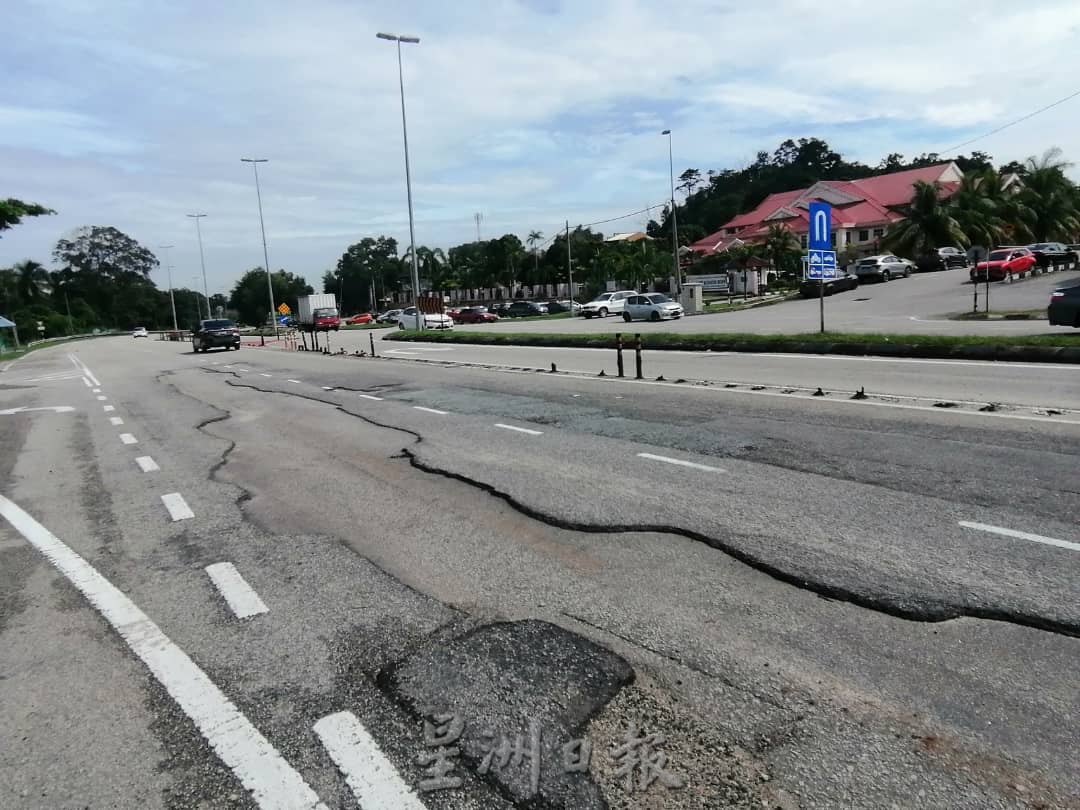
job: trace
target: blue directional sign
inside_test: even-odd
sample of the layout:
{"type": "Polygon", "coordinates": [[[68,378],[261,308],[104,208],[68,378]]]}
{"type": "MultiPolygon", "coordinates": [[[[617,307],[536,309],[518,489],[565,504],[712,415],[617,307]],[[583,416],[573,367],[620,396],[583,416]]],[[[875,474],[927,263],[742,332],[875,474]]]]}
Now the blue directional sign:
{"type": "Polygon", "coordinates": [[[823,202],[812,202],[809,206],[809,242],[808,246],[810,250],[819,250],[828,251],[832,250],[831,227],[831,205],[823,202]]]}
{"type": "Polygon", "coordinates": [[[809,249],[807,259],[807,272],[806,276],[808,279],[823,280],[833,279],[837,277],[838,271],[835,251],[828,250],[809,249]]]}

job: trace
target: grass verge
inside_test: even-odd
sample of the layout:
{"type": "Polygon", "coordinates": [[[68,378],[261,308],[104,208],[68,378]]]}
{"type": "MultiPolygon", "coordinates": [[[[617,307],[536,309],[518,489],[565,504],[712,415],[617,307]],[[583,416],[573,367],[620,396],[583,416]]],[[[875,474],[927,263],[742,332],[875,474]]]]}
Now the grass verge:
{"type": "Polygon", "coordinates": [[[17,351],[5,344],[5,349],[0,355],[0,363],[7,363],[20,358],[29,353],[37,350],[78,341],[102,337],[107,337],[125,334],[125,332],[103,332],[99,334],[70,336],[54,340],[37,341],[28,346],[23,346],[17,351]]]}

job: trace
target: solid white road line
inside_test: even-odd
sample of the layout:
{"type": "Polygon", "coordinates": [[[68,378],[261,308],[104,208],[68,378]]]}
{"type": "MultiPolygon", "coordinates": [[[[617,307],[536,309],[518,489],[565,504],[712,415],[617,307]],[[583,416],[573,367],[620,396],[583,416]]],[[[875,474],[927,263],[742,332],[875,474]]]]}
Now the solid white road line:
{"type": "Polygon", "coordinates": [[[135,461],[144,473],[156,471],[160,469],[159,465],[149,456],[143,456],[139,457],[136,457],[135,461]]]}
{"type": "Polygon", "coordinates": [[[114,426],[119,426],[124,424],[122,417],[110,417],[110,424],[114,426]]]}
{"type": "Polygon", "coordinates": [[[0,513],[22,536],[42,553],[85,597],[123,639],[194,724],[220,758],[233,772],[262,810],[327,810],[316,794],[271,744],[188,656],[177,646],[125,595],[81,557],[11,501],[0,495],[0,513]]]}
{"type": "Polygon", "coordinates": [[[495,423],[495,427],[527,434],[532,435],[542,435],[543,431],[534,430],[501,423],[495,423]]]}
{"type": "Polygon", "coordinates": [[[958,521],[961,527],[997,534],[1003,536],[1030,541],[1074,551],[1080,551],[1080,544],[1039,535],[976,522],[958,521]]]}
{"type": "Polygon", "coordinates": [[[292,379],[288,379],[287,382],[295,384],[302,384],[300,380],[292,379]]]}
{"type": "Polygon", "coordinates": [[[107,396],[103,395],[99,395],[95,397],[97,401],[107,401],[107,396]]]}
{"type": "Polygon", "coordinates": [[[413,406],[414,409],[421,411],[439,415],[447,415],[448,412],[422,406],[413,406]]]}
{"type": "Polygon", "coordinates": [[[727,472],[720,468],[683,460],[649,453],[638,453],[637,456],[641,458],[665,462],[675,465],[711,472],[727,472]]]}
{"type": "Polygon", "coordinates": [[[393,764],[382,752],[378,745],[352,712],[344,711],[323,718],[316,722],[313,729],[344,776],[362,810],[426,810],[426,807],[407,783],[401,778],[393,764]]]}
{"type": "Polygon", "coordinates": [[[126,445],[136,444],[138,441],[134,435],[130,433],[120,433],[119,437],[122,443],[126,445]]]}
{"type": "Polygon", "coordinates": [[[383,398],[377,396],[365,394],[358,394],[359,397],[362,398],[374,401],[383,401],[383,398]]]}
{"type": "Polygon", "coordinates": [[[106,405],[104,406],[103,407],[103,411],[107,413],[115,411],[115,406],[110,405],[106,405]]]}
{"type": "Polygon", "coordinates": [[[86,365],[78,357],[73,354],[68,354],[69,359],[81,373],[91,380],[94,386],[100,387],[101,383],[86,365]]]}
{"type": "Polygon", "coordinates": [[[161,496],[161,500],[167,509],[173,522],[194,518],[194,514],[180,493],[171,493],[161,496]]]}
{"type": "Polygon", "coordinates": [[[242,619],[268,612],[268,609],[259,596],[243,578],[231,562],[223,562],[207,566],[205,570],[214,584],[236,616],[242,619]]]}

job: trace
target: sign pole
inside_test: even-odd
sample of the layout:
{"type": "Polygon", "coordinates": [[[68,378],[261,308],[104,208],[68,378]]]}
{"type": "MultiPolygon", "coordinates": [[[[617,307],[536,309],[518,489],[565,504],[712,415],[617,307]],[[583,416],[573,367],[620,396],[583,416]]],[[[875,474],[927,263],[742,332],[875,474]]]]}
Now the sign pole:
{"type": "Polygon", "coordinates": [[[824,291],[825,281],[823,278],[819,283],[819,299],[820,321],[820,333],[825,333],[825,320],[824,297],[824,291]]]}
{"type": "Polygon", "coordinates": [[[808,277],[814,278],[814,265],[817,264],[817,278],[819,285],[820,332],[825,333],[824,296],[824,288],[827,280],[835,278],[837,271],[836,254],[833,250],[831,222],[831,205],[820,201],[816,201],[809,204],[808,277]]]}

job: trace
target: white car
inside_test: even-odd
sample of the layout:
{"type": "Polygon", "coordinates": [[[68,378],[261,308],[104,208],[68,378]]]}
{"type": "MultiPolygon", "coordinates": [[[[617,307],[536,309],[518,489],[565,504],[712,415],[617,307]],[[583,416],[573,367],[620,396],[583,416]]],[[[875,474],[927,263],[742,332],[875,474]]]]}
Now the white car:
{"type": "Polygon", "coordinates": [[[628,298],[637,294],[633,291],[616,291],[603,293],[581,307],[581,314],[587,319],[594,316],[605,317],[610,314],[619,314],[623,312],[625,303],[628,298]]]}
{"type": "Polygon", "coordinates": [[[132,338],[148,338],[148,333],[146,328],[141,326],[135,328],[132,333],[132,338]]]}
{"type": "Polygon", "coordinates": [[[666,319],[676,319],[682,317],[684,313],[683,307],[663,293],[647,293],[649,294],[632,295],[626,301],[623,313],[623,317],[626,322],[634,320],[648,320],[656,322],[666,319]]]}
{"type": "MultiPolygon", "coordinates": [[[[421,315],[423,319],[423,329],[453,329],[454,323],[450,316],[443,314],[426,313],[421,315]]],[[[417,329],[417,312],[415,307],[407,307],[397,316],[396,320],[399,329],[417,329]]]]}

